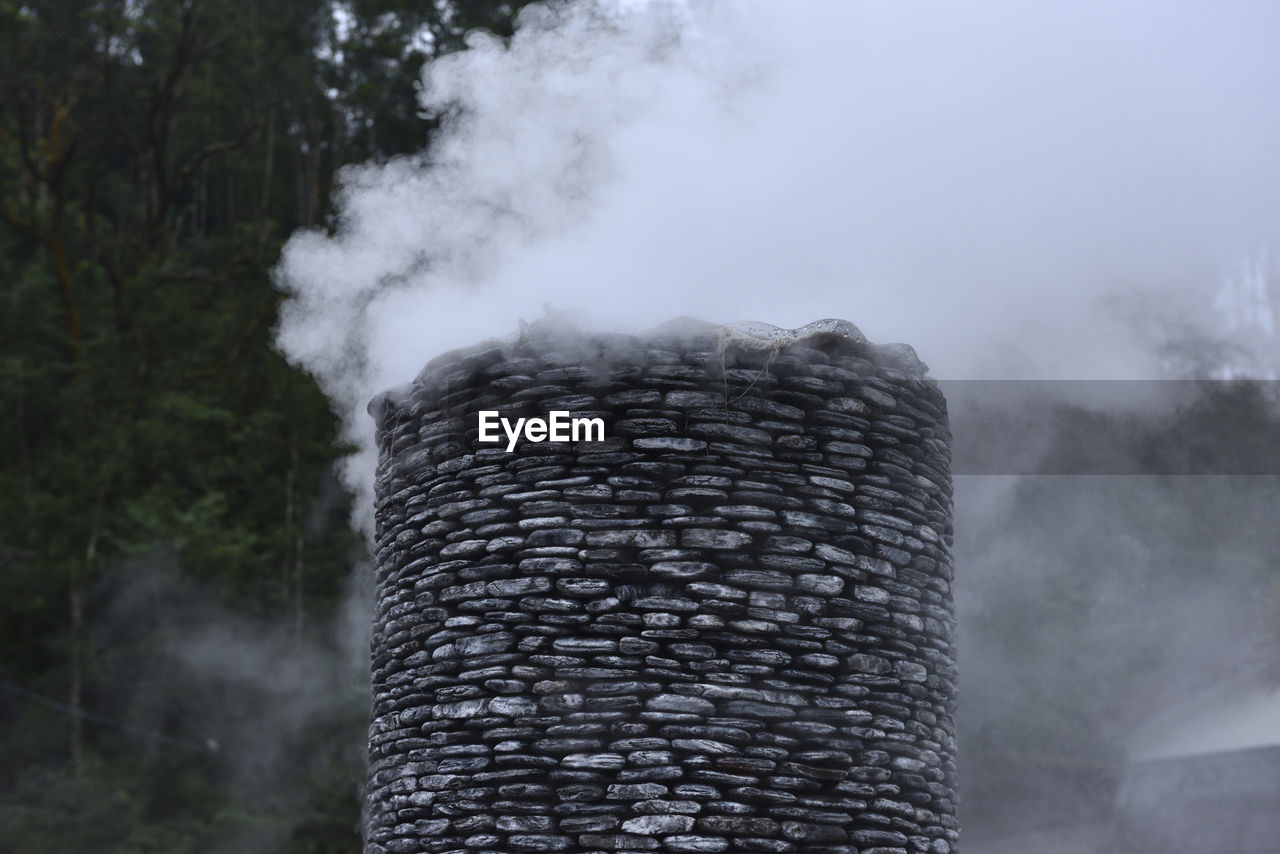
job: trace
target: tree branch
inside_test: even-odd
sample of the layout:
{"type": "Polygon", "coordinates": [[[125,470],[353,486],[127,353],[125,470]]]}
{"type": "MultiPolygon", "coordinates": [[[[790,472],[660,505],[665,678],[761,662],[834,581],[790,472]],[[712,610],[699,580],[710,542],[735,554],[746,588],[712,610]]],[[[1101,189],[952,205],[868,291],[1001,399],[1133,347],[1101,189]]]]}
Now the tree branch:
{"type": "Polygon", "coordinates": [[[221,153],[237,149],[245,145],[252,136],[263,127],[265,119],[261,117],[244,129],[234,138],[211,143],[202,148],[185,164],[174,174],[174,183],[178,183],[186,178],[206,161],[221,153]]]}

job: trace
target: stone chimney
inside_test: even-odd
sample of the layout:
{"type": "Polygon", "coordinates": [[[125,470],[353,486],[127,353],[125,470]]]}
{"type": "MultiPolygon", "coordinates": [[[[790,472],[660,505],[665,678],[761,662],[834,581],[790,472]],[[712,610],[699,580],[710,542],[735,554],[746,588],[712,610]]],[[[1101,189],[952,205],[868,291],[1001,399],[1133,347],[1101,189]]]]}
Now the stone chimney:
{"type": "Polygon", "coordinates": [[[683,320],[642,335],[586,332],[538,322],[514,338],[444,355],[431,362],[411,385],[385,393],[369,404],[378,429],[377,576],[366,852],[806,852],[890,854],[954,852],[956,843],[950,440],[944,399],[908,346],[871,346],[851,323],[825,320],[791,332],[756,323],[723,327],[683,320]],[[539,427],[521,432],[512,449],[497,419],[539,427]]]}

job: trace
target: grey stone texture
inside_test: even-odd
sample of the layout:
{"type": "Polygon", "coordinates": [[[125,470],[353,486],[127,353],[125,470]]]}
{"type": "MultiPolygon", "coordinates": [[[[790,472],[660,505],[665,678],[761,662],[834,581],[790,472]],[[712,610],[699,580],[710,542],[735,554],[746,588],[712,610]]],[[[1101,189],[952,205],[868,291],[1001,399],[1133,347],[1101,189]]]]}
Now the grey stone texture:
{"type": "Polygon", "coordinates": [[[688,322],[641,335],[583,332],[534,323],[521,336],[438,357],[408,386],[382,394],[369,405],[378,429],[376,601],[365,852],[806,852],[828,854],[955,853],[955,663],[952,595],[950,441],[944,400],[909,348],[871,346],[848,324],[820,326],[804,335],[759,336],[688,322]],[[563,409],[606,419],[604,442],[479,444],[480,409],[512,418],[563,409]]]}

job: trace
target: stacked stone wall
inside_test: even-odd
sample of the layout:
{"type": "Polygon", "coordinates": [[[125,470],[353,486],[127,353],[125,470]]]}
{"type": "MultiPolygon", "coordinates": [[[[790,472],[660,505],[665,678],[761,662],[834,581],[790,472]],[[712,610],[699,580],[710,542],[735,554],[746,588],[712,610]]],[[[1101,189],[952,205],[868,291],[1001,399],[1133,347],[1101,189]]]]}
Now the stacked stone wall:
{"type": "Polygon", "coordinates": [[[845,323],[800,337],[687,325],[639,337],[535,328],[516,338],[433,360],[414,383],[372,402],[380,446],[377,491],[377,580],[366,851],[371,852],[823,852],[853,854],[956,851],[950,440],[942,397],[908,348],[875,348],[845,323]],[[497,410],[510,419],[561,410],[605,419],[605,440],[565,444],[522,442],[514,449],[478,442],[478,411],[497,410]]]}

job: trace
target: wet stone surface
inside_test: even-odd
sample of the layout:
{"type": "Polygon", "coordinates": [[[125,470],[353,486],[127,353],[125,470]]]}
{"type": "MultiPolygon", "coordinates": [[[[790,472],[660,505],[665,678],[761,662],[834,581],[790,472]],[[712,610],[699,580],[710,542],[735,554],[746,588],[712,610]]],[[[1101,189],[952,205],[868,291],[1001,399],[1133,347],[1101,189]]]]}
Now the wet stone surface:
{"type": "Polygon", "coordinates": [[[826,854],[947,854],[956,848],[950,441],[944,401],[908,348],[877,347],[840,328],[798,339],[741,336],[698,324],[641,336],[557,332],[535,324],[519,339],[448,354],[430,363],[413,384],[382,395],[369,406],[378,428],[377,577],[366,852],[808,852],[826,854]],[[485,444],[478,441],[478,410],[495,409],[512,419],[577,408],[605,418],[605,442],[485,444]]]}

